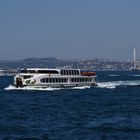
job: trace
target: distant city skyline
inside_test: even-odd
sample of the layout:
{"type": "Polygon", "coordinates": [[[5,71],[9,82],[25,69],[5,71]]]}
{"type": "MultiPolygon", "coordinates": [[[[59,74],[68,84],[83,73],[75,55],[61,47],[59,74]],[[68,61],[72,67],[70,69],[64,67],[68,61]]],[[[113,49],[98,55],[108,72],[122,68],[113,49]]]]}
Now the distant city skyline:
{"type": "Polygon", "coordinates": [[[67,59],[94,59],[98,58],[118,60],[133,60],[133,48],[136,48],[137,59],[140,59],[140,7],[140,0],[131,1],[133,0],[117,0],[119,1],[105,0],[96,1],[90,0],[85,1],[83,0],[69,0],[71,1],[62,0],[56,1],[58,0],[40,0],[42,1],[34,0],[26,0],[22,1],[14,0],[5,0],[7,1],[2,0],[0,3],[0,16],[1,20],[0,25],[0,60],[17,60],[34,57],[34,58],[53,57],[57,57],[67,59]]]}

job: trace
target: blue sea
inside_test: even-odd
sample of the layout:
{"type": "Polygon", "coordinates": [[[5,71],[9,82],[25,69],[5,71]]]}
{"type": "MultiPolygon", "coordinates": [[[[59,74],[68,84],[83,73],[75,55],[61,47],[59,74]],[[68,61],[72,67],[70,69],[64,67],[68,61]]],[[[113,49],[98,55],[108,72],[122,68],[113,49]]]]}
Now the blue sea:
{"type": "Polygon", "coordinates": [[[10,85],[13,81],[13,77],[0,77],[0,140],[140,140],[140,72],[97,72],[97,80],[98,86],[94,88],[85,87],[66,89],[38,89],[28,88],[18,89],[14,88],[10,85]]]}

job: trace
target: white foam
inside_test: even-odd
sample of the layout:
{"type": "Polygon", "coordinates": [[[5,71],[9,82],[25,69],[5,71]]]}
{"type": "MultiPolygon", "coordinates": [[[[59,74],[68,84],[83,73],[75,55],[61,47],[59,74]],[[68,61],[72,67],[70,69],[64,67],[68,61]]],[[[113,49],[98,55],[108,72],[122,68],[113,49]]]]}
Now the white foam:
{"type": "Polygon", "coordinates": [[[106,88],[113,89],[120,86],[139,86],[140,84],[140,80],[132,80],[128,81],[119,81],[105,82],[99,82],[97,85],[98,88],[106,88]]]}
{"type": "Polygon", "coordinates": [[[15,86],[9,85],[9,86],[4,89],[7,90],[38,90],[42,91],[40,90],[45,91],[49,91],[60,90],[62,88],[53,88],[49,87],[45,88],[39,87],[20,87],[16,88],[15,86]]]}
{"type": "Polygon", "coordinates": [[[89,86],[84,86],[80,87],[74,87],[71,89],[87,89],[92,87],[89,86]]]}
{"type": "MultiPolygon", "coordinates": [[[[7,90],[33,90],[46,91],[52,91],[57,90],[64,89],[66,88],[55,88],[49,87],[45,88],[39,87],[30,87],[32,86],[28,87],[18,87],[18,88],[12,85],[9,85],[9,86],[4,89],[7,90]]],[[[82,87],[77,87],[67,88],[70,89],[86,89],[91,87],[89,86],[80,86],[82,87]]]]}

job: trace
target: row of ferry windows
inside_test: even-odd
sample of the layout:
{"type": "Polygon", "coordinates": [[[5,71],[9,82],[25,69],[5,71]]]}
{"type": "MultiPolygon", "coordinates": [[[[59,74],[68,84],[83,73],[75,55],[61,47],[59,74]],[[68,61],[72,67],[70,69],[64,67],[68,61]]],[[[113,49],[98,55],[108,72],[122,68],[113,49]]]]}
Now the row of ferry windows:
{"type": "Polygon", "coordinates": [[[92,78],[71,78],[71,82],[91,82],[92,80],[92,78]]]}
{"type": "MultiPolygon", "coordinates": [[[[68,82],[68,79],[66,78],[44,78],[40,80],[42,83],[64,83],[68,82]]],[[[92,78],[71,78],[70,81],[73,82],[91,82],[92,80],[92,78]]]]}
{"type": "Polygon", "coordinates": [[[61,70],[61,75],[79,75],[79,70],[61,70]]]}
{"type": "MultiPolygon", "coordinates": [[[[55,70],[36,70],[38,71],[34,70],[21,70],[21,73],[32,73],[45,74],[59,74],[59,72],[55,70]]],[[[79,70],[61,70],[61,75],[79,75],[79,73],[80,75],[79,70]]]]}
{"type": "Polygon", "coordinates": [[[58,74],[58,71],[54,70],[36,70],[38,71],[34,70],[21,70],[21,73],[32,73],[45,74],[58,74]]]}
{"type": "Polygon", "coordinates": [[[65,78],[44,78],[40,80],[42,83],[62,83],[67,82],[67,79],[65,78]]]}

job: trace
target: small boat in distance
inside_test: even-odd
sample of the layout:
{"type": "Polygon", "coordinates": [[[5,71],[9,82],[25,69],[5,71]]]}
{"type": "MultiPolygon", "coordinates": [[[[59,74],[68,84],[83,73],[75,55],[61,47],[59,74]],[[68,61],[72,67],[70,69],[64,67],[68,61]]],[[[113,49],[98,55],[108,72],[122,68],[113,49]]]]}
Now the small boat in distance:
{"type": "Polygon", "coordinates": [[[19,73],[14,77],[14,86],[19,87],[23,87],[27,86],[43,88],[51,87],[55,88],[59,88],[64,87],[62,88],[69,87],[73,87],[90,86],[96,86],[96,74],[95,72],[87,71],[83,71],[79,69],[57,69],[39,68],[29,68],[27,69],[21,69],[19,73]]]}

